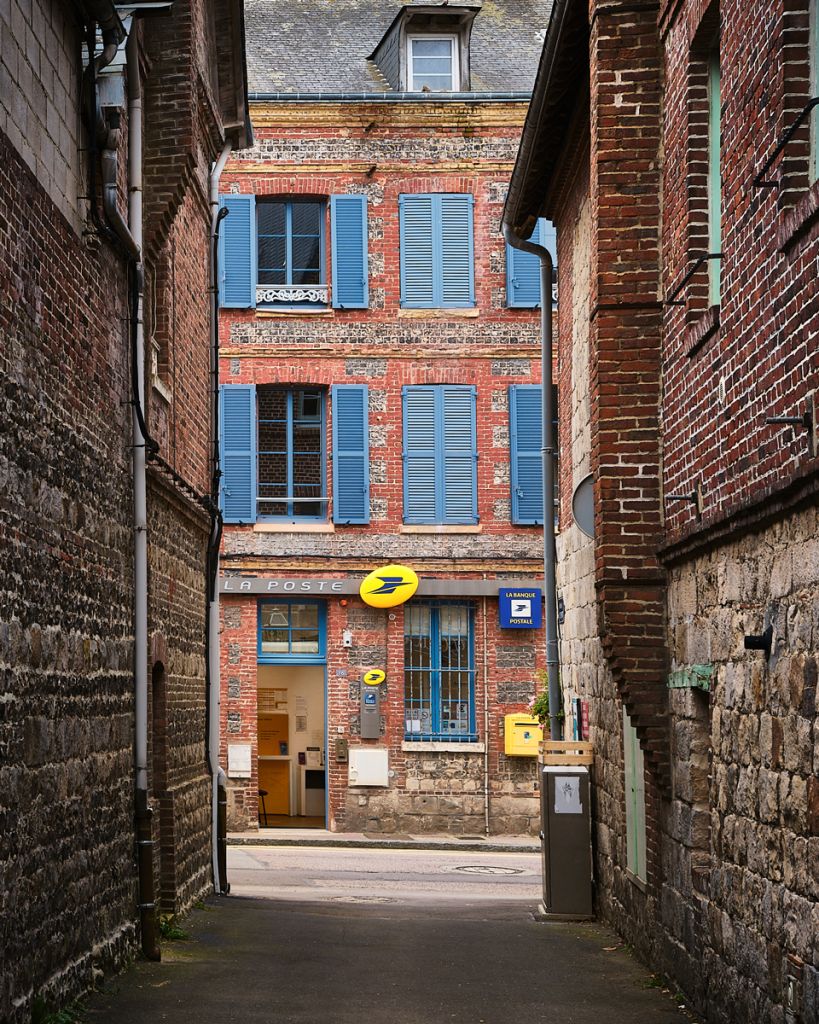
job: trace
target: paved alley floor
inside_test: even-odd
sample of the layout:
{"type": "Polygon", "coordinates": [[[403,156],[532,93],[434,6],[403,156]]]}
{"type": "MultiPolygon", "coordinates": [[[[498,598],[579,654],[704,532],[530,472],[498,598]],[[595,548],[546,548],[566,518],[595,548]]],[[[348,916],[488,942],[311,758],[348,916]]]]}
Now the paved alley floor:
{"type": "Polygon", "coordinates": [[[538,855],[436,851],[333,850],[253,847],[230,850],[231,896],[210,899],[184,921],[191,939],[163,944],[162,963],[139,962],[87,1002],[87,1024],[142,1024],[146,1021],[180,1024],[454,1024],[667,1024],[691,1019],[653,981],[610,931],[595,925],[545,923],[534,918],[539,898],[539,860],[538,855]]]}

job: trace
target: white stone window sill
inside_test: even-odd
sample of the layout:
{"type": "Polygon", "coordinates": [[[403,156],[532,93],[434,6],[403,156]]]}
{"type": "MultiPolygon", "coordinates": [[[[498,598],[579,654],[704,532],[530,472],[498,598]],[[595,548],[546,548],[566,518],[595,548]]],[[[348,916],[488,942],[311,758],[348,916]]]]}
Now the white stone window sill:
{"type": "Polygon", "coordinates": [[[307,523],[303,524],[289,523],[255,523],[253,527],[253,532],[264,533],[335,533],[335,525],[331,523],[307,523]]]}
{"type": "Polygon", "coordinates": [[[461,742],[432,741],[428,742],[403,741],[401,747],[402,752],[443,752],[452,753],[456,752],[469,753],[485,753],[485,746],[484,742],[461,742]]]}
{"type": "Polygon", "coordinates": [[[399,533],[408,534],[478,534],[482,532],[482,525],[478,524],[402,524],[399,528],[399,533]]]}
{"type": "Polygon", "coordinates": [[[172,392],[159,377],[154,375],[151,379],[151,383],[153,390],[163,398],[166,403],[172,404],[173,398],[172,392]]]}
{"type": "Polygon", "coordinates": [[[295,306],[289,307],[283,306],[281,307],[257,307],[256,312],[257,318],[270,318],[300,316],[300,317],[309,316],[327,317],[334,315],[334,310],[329,307],[323,307],[295,306]]]}
{"type": "Polygon", "coordinates": [[[417,318],[428,319],[471,318],[477,318],[480,310],[476,307],[469,307],[467,308],[457,307],[455,308],[431,308],[427,309],[409,308],[400,308],[398,311],[398,319],[404,318],[413,319],[417,318]]]}

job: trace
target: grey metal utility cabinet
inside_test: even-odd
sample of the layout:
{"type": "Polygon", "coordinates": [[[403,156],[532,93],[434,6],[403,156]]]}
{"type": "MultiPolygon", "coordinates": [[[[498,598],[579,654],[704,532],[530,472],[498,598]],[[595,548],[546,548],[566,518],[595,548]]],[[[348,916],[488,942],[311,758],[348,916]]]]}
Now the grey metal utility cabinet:
{"type": "Polygon", "coordinates": [[[592,880],[590,783],[588,767],[575,765],[546,765],[539,763],[541,801],[543,880],[543,914],[546,918],[579,920],[592,918],[592,880]]]}

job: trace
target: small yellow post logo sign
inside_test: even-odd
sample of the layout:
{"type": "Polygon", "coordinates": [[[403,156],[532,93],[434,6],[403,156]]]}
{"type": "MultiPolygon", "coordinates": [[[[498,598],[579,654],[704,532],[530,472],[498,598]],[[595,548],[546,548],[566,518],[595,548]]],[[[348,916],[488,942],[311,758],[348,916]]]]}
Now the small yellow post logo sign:
{"type": "Polygon", "coordinates": [[[416,591],[419,583],[418,577],[414,571],[404,566],[391,564],[370,573],[361,583],[359,593],[364,602],[373,607],[380,608],[390,608],[401,604],[411,598],[416,591]]]}
{"type": "Polygon", "coordinates": [[[377,686],[386,680],[386,675],[383,670],[375,669],[371,669],[364,673],[363,677],[363,681],[366,685],[373,686],[377,686]]]}

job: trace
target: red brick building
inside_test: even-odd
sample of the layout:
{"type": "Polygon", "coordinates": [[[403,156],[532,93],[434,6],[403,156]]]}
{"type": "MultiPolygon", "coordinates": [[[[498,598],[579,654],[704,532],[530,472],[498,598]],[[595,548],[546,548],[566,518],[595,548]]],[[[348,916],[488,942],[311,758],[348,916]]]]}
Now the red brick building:
{"type": "Polygon", "coordinates": [[[298,4],[266,0],[247,4],[254,147],[232,158],[223,177],[224,239],[220,352],[224,537],[222,557],[222,736],[229,781],[229,821],[237,828],[285,822],[381,832],[532,832],[539,826],[533,757],[505,755],[504,717],[522,711],[535,692],[543,659],[541,630],[498,627],[499,586],[541,587],[540,369],[537,265],[523,258],[512,264],[500,233],[500,216],[549,4],[438,5],[371,2],[298,4]],[[357,593],[365,575],[392,562],[411,567],[422,581],[410,602],[385,610],[366,606],[357,593]],[[362,676],[372,668],[387,673],[381,687],[367,687],[362,676]]]}
{"type": "Polygon", "coordinates": [[[11,1024],[44,1018],[135,954],[141,936],[145,953],[157,956],[155,911],[181,912],[213,885],[212,789],[217,765],[209,763],[206,730],[206,557],[212,528],[211,339],[215,326],[209,294],[212,171],[226,144],[248,145],[241,3],[228,0],[114,4],[106,0],[12,0],[0,9],[0,543],[3,565],[0,589],[0,815],[3,910],[0,926],[0,1019],[11,1024]]]}
{"type": "Polygon", "coordinates": [[[639,4],[556,1],[503,218],[520,234],[542,215],[556,222],[559,260],[559,406],[561,469],[558,586],[567,606],[561,654],[564,697],[587,701],[594,752],[597,907],[650,962],[680,985],[689,1004],[710,1021],[782,1020],[808,1022],[819,1018],[816,858],[819,829],[816,697],[818,585],[816,395],[819,345],[816,102],[819,61],[819,10],[816,3],[663,2],[639,4]],[[595,535],[584,538],[572,519],[571,494],[590,473],[594,483],[595,535]]]}

